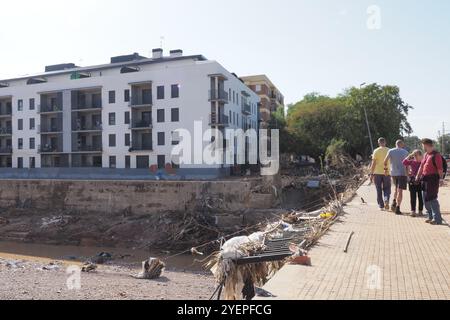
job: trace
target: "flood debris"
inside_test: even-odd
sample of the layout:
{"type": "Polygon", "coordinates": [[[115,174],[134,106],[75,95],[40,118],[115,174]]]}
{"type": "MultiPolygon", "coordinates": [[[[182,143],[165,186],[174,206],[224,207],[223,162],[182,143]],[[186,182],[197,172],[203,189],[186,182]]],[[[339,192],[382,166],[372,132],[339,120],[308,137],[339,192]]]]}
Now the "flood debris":
{"type": "Polygon", "coordinates": [[[9,220],[3,217],[0,217],[0,225],[7,225],[9,224],[9,220]]]}
{"type": "Polygon", "coordinates": [[[88,263],[97,264],[104,264],[113,259],[113,255],[107,252],[102,252],[97,255],[93,257],[92,257],[87,261],[88,263]]]}
{"type": "Polygon", "coordinates": [[[150,258],[147,260],[142,262],[142,268],[141,272],[134,278],[140,279],[153,280],[161,277],[163,270],[164,272],[165,266],[166,266],[164,262],[159,259],[155,258],[150,258]]]}
{"type": "Polygon", "coordinates": [[[49,264],[42,267],[42,270],[49,271],[53,271],[57,270],[56,271],[61,269],[61,263],[57,262],[50,262],[49,264]]]}
{"type": "Polygon", "coordinates": [[[82,272],[87,273],[93,272],[97,270],[98,266],[95,264],[94,263],[86,262],[83,266],[81,270],[82,272]]]}

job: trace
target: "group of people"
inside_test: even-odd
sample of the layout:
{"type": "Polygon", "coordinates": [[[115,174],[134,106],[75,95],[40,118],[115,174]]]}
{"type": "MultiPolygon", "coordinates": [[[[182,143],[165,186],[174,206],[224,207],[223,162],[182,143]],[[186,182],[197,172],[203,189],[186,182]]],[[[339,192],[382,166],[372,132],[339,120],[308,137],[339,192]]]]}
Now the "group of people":
{"type": "Polygon", "coordinates": [[[411,217],[423,216],[425,207],[428,215],[426,222],[435,225],[443,224],[438,197],[439,189],[443,184],[447,167],[447,165],[441,154],[435,150],[434,143],[431,139],[423,139],[422,142],[424,153],[420,150],[415,150],[410,154],[405,148],[405,143],[401,140],[397,140],[395,148],[391,149],[387,148],[387,140],[381,137],[378,141],[379,147],[373,153],[370,171],[371,181],[375,184],[377,191],[377,201],[381,210],[392,211],[399,215],[403,214],[401,208],[403,197],[403,192],[409,188],[411,199],[411,217]],[[393,198],[391,203],[392,184],[394,184],[395,189],[393,198]]]}

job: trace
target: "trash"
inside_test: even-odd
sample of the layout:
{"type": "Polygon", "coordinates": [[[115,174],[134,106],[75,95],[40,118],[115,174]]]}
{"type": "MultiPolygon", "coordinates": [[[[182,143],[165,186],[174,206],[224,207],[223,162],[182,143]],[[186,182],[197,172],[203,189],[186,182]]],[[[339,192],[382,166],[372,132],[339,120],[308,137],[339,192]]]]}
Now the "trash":
{"type": "Polygon", "coordinates": [[[311,261],[310,257],[305,255],[306,256],[298,256],[292,259],[290,262],[291,265],[298,265],[311,266],[311,261]]]}
{"type": "Polygon", "coordinates": [[[83,272],[87,273],[92,272],[97,270],[97,265],[92,263],[87,262],[87,264],[86,262],[82,268],[82,272],[83,272]]]}
{"type": "Polygon", "coordinates": [[[147,260],[142,262],[142,270],[135,278],[139,279],[143,279],[152,280],[161,277],[163,271],[166,265],[159,259],[155,258],[151,258],[147,260]]]}
{"type": "Polygon", "coordinates": [[[323,219],[329,219],[333,218],[336,214],[332,212],[327,212],[320,214],[320,217],[323,219]]]}
{"type": "Polygon", "coordinates": [[[273,297],[275,298],[276,296],[269,292],[261,288],[257,287],[255,287],[255,292],[256,296],[261,297],[273,297]]]}
{"type": "Polygon", "coordinates": [[[5,225],[9,224],[9,220],[5,218],[1,217],[0,218],[0,225],[5,225]]]}
{"type": "Polygon", "coordinates": [[[98,254],[98,255],[91,258],[86,262],[89,262],[95,264],[104,264],[109,261],[112,260],[112,254],[106,252],[102,252],[98,254]]]}
{"type": "Polygon", "coordinates": [[[50,271],[54,270],[58,270],[60,269],[60,265],[56,262],[50,262],[49,264],[43,267],[42,266],[42,270],[50,271]]]}
{"type": "Polygon", "coordinates": [[[203,256],[204,254],[205,253],[199,252],[196,248],[192,248],[191,251],[192,254],[194,255],[203,256]]]}

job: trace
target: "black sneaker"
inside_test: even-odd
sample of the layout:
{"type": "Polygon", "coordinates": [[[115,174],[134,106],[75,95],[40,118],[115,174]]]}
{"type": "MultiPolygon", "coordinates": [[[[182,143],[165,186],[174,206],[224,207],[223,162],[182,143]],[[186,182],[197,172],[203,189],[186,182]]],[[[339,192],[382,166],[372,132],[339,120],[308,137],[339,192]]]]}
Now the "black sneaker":
{"type": "Polygon", "coordinates": [[[399,206],[397,206],[395,212],[396,215],[402,215],[402,213],[399,206]]]}

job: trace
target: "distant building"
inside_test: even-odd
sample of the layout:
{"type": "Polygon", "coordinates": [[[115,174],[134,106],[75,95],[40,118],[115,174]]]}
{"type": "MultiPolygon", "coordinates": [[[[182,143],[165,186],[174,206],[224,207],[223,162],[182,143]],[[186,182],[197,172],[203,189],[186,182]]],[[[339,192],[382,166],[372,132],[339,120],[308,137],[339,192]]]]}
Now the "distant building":
{"type": "Polygon", "coordinates": [[[251,76],[241,77],[241,80],[251,89],[260,96],[261,101],[260,108],[260,119],[262,128],[267,128],[268,124],[272,117],[272,114],[280,108],[284,108],[284,96],[279,90],[271,81],[266,75],[255,75],[251,76]]]}

